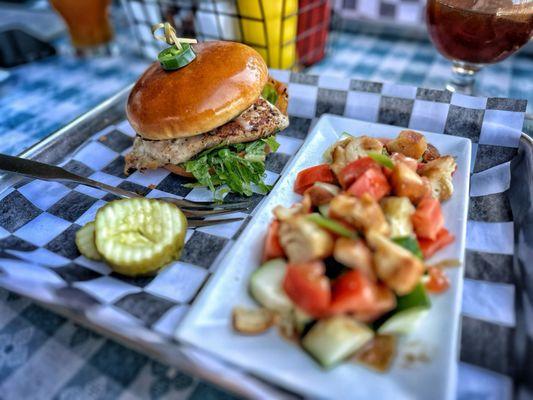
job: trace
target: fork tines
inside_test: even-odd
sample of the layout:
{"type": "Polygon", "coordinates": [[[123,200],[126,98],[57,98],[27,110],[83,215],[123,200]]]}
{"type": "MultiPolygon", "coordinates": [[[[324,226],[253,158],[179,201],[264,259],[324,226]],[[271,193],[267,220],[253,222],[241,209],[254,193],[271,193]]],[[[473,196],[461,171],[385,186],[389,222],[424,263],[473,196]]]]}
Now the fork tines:
{"type": "Polygon", "coordinates": [[[203,202],[201,201],[195,202],[183,199],[167,198],[163,198],[163,200],[169,201],[175,204],[180,208],[193,209],[236,209],[243,208],[245,209],[249,207],[251,203],[250,201],[243,201],[223,203],[213,202],[203,202]]]}
{"type": "Polygon", "coordinates": [[[188,224],[189,228],[202,227],[228,223],[233,222],[240,221],[244,219],[245,218],[240,217],[238,218],[217,219],[209,220],[200,220],[194,219],[192,220],[188,219],[188,224]]]}
{"type": "Polygon", "coordinates": [[[199,209],[190,209],[182,208],[183,212],[188,219],[199,219],[203,217],[209,216],[229,214],[240,212],[243,212],[247,210],[246,208],[226,209],[214,209],[210,210],[206,209],[205,210],[199,209]]]}
{"type": "Polygon", "coordinates": [[[201,225],[199,220],[204,217],[228,214],[246,211],[251,204],[249,201],[243,201],[228,203],[204,202],[193,202],[188,200],[169,197],[164,197],[159,199],[178,205],[189,221],[189,226],[193,226],[193,221],[198,226],[206,226],[230,222],[241,219],[243,218],[233,219],[226,219],[201,221],[201,225]]]}

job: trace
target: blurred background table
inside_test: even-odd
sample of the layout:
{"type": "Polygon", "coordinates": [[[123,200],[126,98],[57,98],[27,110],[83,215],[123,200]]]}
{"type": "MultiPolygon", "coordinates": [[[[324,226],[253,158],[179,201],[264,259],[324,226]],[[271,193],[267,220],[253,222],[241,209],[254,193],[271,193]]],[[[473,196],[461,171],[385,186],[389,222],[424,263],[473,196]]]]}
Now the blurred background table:
{"type": "MultiPolygon", "coordinates": [[[[116,57],[79,60],[66,56],[56,56],[40,61],[10,69],[10,75],[0,86],[0,130],[1,134],[0,153],[18,154],[67,123],[98,104],[135,80],[148,64],[146,59],[126,54],[116,57]]],[[[436,52],[429,41],[417,41],[395,38],[385,35],[372,35],[360,33],[337,32],[332,34],[328,55],[324,60],[308,69],[307,73],[347,77],[433,88],[442,88],[448,79],[450,72],[449,62],[436,52]]],[[[528,99],[528,115],[533,115],[533,57],[519,54],[503,62],[486,68],[480,72],[479,91],[489,96],[528,99]]],[[[533,129],[533,123],[529,122],[528,130],[533,129]]]]}
{"type": "MultiPolygon", "coordinates": [[[[231,398],[228,394],[88,331],[30,302],[2,289],[0,293],[0,398],[116,399],[149,398],[190,398],[194,399],[231,398]]],[[[119,35],[120,55],[83,60],[75,59],[67,55],[59,55],[10,69],[8,77],[0,71],[0,153],[18,154],[134,81],[150,62],[134,55],[128,47],[128,42],[119,35]]],[[[450,74],[450,65],[427,40],[401,38],[384,34],[332,32],[326,58],[308,69],[308,73],[347,77],[442,89],[450,74]]],[[[531,56],[519,54],[482,71],[478,83],[480,92],[489,96],[529,99],[528,111],[530,116],[525,129],[533,134],[533,78],[533,60],[531,56]]],[[[510,394],[511,381],[495,377],[480,376],[479,385],[489,398],[503,398],[510,394]]],[[[458,398],[468,399],[471,388],[459,385],[458,398]]],[[[461,366],[459,380],[465,374],[477,374],[469,367],[461,366]]],[[[55,42],[61,47],[65,42],[64,36],[55,42]]]]}

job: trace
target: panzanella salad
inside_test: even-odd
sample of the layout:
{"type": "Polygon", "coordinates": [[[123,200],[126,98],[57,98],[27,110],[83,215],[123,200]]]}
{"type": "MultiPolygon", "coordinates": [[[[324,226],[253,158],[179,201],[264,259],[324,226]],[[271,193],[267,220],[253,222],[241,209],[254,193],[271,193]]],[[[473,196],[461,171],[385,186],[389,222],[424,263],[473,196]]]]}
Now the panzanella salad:
{"type": "Polygon", "coordinates": [[[249,284],[250,293],[262,308],[255,309],[234,308],[233,325],[237,331],[246,334],[258,334],[277,324],[284,336],[293,339],[323,367],[329,368],[349,358],[356,359],[380,371],[388,369],[395,353],[397,335],[409,334],[431,307],[430,294],[444,292],[450,285],[442,267],[458,262],[452,260],[431,266],[425,261],[455,239],[446,228],[440,204],[453,196],[452,176],[457,167],[453,156],[442,156],[419,132],[404,130],[393,140],[346,136],[334,144],[325,154],[326,162],[300,171],[294,185],[294,191],[302,196],[302,200],[291,207],[277,206],[265,239],[262,265],[252,274],[249,284]]]}

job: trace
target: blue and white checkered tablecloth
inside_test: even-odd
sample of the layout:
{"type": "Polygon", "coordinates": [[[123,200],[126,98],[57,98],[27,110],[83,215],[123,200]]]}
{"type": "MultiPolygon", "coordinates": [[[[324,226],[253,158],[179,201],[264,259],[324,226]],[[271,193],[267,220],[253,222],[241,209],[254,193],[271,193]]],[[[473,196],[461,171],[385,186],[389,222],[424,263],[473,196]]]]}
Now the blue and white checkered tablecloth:
{"type": "MultiPolygon", "coordinates": [[[[382,36],[344,33],[334,33],[330,46],[331,57],[326,58],[321,62],[311,67],[307,72],[324,75],[356,78],[374,81],[399,83],[421,87],[440,89],[444,88],[451,75],[451,62],[440,55],[429,41],[409,41],[382,36]]],[[[500,63],[486,67],[479,72],[476,90],[480,95],[488,97],[502,97],[528,100],[528,113],[533,115],[533,57],[519,54],[500,63]]]]}
{"type": "Polygon", "coordinates": [[[133,58],[99,58],[88,61],[77,60],[67,57],[56,56],[48,59],[12,69],[9,77],[4,83],[0,83],[0,130],[1,134],[0,152],[16,155],[114,94],[136,79],[148,64],[148,60],[133,58]]]}
{"type": "MultiPolygon", "coordinates": [[[[212,386],[163,365],[82,328],[28,301],[0,289],[0,398],[11,399],[25,398],[90,399],[182,398],[203,399],[232,397],[212,386]]],[[[10,78],[0,86],[0,152],[16,154],[38,141],[80,114],[88,110],[134,80],[147,64],[145,60],[131,58],[101,59],[83,62],[60,57],[55,58],[14,69],[10,78]]],[[[362,79],[403,83],[441,88],[447,77],[449,65],[427,44],[360,35],[340,34],[334,38],[332,57],[311,68],[311,73],[332,75],[353,76],[362,79]]],[[[483,72],[480,90],[499,96],[524,97],[532,96],[533,82],[527,79],[529,71],[533,70],[533,60],[517,57],[483,72]]],[[[460,363],[458,398],[464,399],[477,398],[490,399],[509,398],[512,387],[510,379],[503,375],[488,372],[472,365],[460,363]]]]}

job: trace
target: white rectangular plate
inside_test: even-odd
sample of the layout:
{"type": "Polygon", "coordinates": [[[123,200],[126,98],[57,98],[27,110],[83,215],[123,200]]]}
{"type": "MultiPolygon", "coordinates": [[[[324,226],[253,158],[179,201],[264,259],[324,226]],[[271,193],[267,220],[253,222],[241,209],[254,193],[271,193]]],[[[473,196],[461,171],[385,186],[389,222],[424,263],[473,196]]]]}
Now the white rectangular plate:
{"type": "MultiPolygon", "coordinates": [[[[301,199],[291,190],[297,173],[307,167],[322,163],[322,153],[346,131],[355,136],[362,135],[390,138],[396,137],[402,128],[325,115],[319,120],[269,196],[253,218],[232,250],[222,261],[216,273],[182,323],[176,335],[178,339],[207,351],[262,378],[306,396],[326,398],[339,398],[450,399],[455,398],[457,360],[459,337],[459,321],[463,274],[462,267],[446,271],[451,281],[451,288],[445,294],[432,296],[432,309],[415,332],[400,341],[398,354],[391,370],[386,373],[377,373],[353,363],[346,363],[328,371],[323,370],[300,348],[282,338],[275,328],[259,336],[245,336],[235,333],[231,327],[231,312],[235,305],[251,306],[255,304],[247,292],[249,276],[259,266],[266,229],[272,217],[271,210],[278,204],[289,206],[301,199]],[[427,359],[423,361],[409,362],[410,355],[427,359]]],[[[436,146],[442,154],[449,154],[456,157],[458,168],[453,177],[454,195],[443,206],[445,225],[456,237],[455,242],[436,255],[435,260],[453,258],[464,260],[464,252],[469,191],[469,181],[471,150],[470,140],[461,137],[423,132],[430,143],[436,146]]]]}

